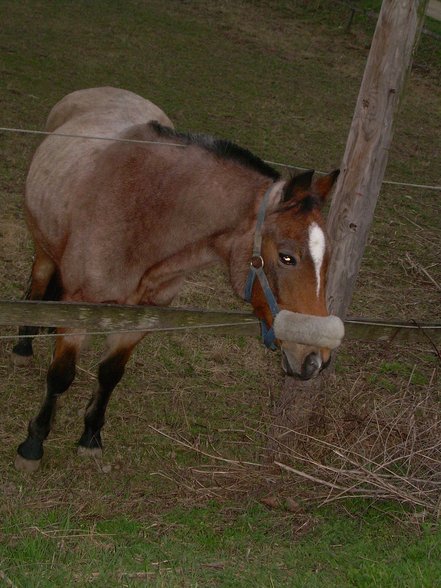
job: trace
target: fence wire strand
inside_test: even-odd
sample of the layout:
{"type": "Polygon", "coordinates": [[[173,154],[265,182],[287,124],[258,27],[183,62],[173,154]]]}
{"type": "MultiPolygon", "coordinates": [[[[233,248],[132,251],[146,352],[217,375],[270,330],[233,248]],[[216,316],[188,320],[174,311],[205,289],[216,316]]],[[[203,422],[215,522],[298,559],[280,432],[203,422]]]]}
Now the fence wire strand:
{"type": "MultiPolygon", "coordinates": [[[[66,138],[73,138],[95,140],[101,140],[111,142],[116,142],[142,144],[173,147],[186,148],[185,144],[158,141],[140,140],[119,138],[96,136],[82,135],[63,133],[57,133],[45,131],[7,127],[0,127],[0,132],[6,132],[22,134],[31,134],[43,136],[50,136],[66,138]]],[[[441,191],[441,186],[436,186],[413,183],[401,182],[389,180],[383,180],[382,184],[401,186],[418,189],[441,191]]],[[[262,160],[268,164],[306,172],[309,168],[300,167],[300,166],[267,160],[262,160]]],[[[323,175],[327,172],[316,170],[317,173],[323,175]]]]}
{"type": "Polygon", "coordinates": [[[23,335],[13,334],[15,335],[0,335],[0,340],[14,340],[18,338],[23,339],[27,338],[31,339],[38,338],[71,337],[104,336],[125,333],[154,333],[178,331],[203,330],[211,329],[249,326],[254,324],[258,324],[256,318],[256,323],[221,323],[201,325],[192,325],[167,327],[133,328],[117,328],[112,330],[76,332],[77,331],[58,333],[52,332],[23,335]]]}

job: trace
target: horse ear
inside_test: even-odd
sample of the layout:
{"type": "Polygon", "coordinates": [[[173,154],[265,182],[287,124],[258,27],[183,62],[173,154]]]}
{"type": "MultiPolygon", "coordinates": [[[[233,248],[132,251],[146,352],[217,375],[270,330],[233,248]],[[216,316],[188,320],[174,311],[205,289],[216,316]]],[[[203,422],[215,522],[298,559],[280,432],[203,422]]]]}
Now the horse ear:
{"type": "Polygon", "coordinates": [[[317,179],[314,183],[312,188],[313,194],[319,197],[323,202],[331,190],[335,182],[339,175],[340,171],[338,168],[330,173],[317,179]]]}
{"type": "Polygon", "coordinates": [[[314,174],[314,170],[310,170],[300,174],[292,177],[287,183],[284,189],[282,197],[282,203],[298,200],[305,196],[310,189],[312,180],[314,174]]]}

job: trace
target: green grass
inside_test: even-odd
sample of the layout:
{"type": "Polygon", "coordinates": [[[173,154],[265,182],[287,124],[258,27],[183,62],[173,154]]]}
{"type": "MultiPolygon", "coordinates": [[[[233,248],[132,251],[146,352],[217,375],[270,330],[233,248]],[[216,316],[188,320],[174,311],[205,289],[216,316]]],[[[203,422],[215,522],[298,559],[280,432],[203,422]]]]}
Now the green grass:
{"type": "MultiPolygon", "coordinates": [[[[423,509],[402,509],[397,499],[393,509],[361,502],[338,508],[315,509],[321,492],[273,469],[266,435],[283,412],[279,399],[284,385],[278,354],[270,354],[254,339],[175,334],[147,339],[136,351],[110,405],[104,434],[105,454],[102,462],[79,461],[74,448],[82,427],[82,411],[94,386],[102,342],[94,342],[81,358],[77,380],[60,407],[41,470],[33,477],[24,477],[11,466],[16,446],[22,439],[28,418],[36,412],[50,358],[50,343],[37,342],[35,365],[20,371],[9,364],[10,342],[0,342],[0,396],[3,410],[0,439],[0,583],[27,586],[302,586],[430,587],[440,584],[440,531],[423,509]],[[273,493],[282,500],[292,496],[300,505],[296,513],[282,507],[266,510],[258,501],[273,493]],[[260,465],[246,468],[235,465],[239,459],[260,465]],[[171,440],[155,432],[149,425],[172,436],[171,440]]],[[[0,37],[0,125],[41,129],[50,108],[65,94],[75,89],[106,84],[128,88],[158,103],[180,128],[212,133],[238,142],[264,158],[324,170],[333,169],[341,159],[368,50],[373,24],[357,17],[349,34],[344,31],[347,14],[329,2],[145,1],[3,1],[0,37]]],[[[365,437],[366,457],[377,457],[379,433],[373,414],[384,420],[390,452],[396,438],[433,445],[439,408],[439,362],[430,345],[413,348],[346,343],[337,360],[337,379],[321,401],[319,424],[313,433],[327,442],[348,446],[365,437]],[[403,416],[400,412],[403,403],[410,408],[403,416]]],[[[384,186],[351,310],[353,314],[432,321],[441,311],[438,291],[407,259],[426,267],[440,284],[440,203],[436,192],[384,186]]],[[[439,86],[439,49],[423,40],[397,122],[387,173],[388,179],[439,185],[441,105],[439,86]]],[[[2,134],[0,172],[0,297],[10,299],[22,297],[33,255],[23,220],[21,198],[29,160],[39,140],[32,137],[2,134]]],[[[232,294],[223,272],[208,270],[190,279],[177,303],[208,308],[245,308],[232,294]]],[[[320,444],[310,444],[304,449],[314,460],[328,460],[320,444]]],[[[397,462],[400,473],[409,465],[397,462]]]]}
{"type": "Polygon", "coordinates": [[[324,511],[312,517],[297,518],[284,512],[273,513],[258,504],[245,505],[240,508],[212,502],[203,508],[174,508],[161,518],[154,517],[144,522],[134,521],[125,516],[103,521],[79,521],[64,511],[54,511],[34,519],[19,514],[4,522],[4,531],[9,538],[0,548],[0,565],[4,575],[17,586],[68,586],[89,585],[107,587],[126,585],[173,586],[229,586],[233,587],[272,586],[323,588],[331,586],[348,587],[436,587],[441,580],[441,532],[426,525],[416,534],[397,528],[385,516],[384,508],[355,508],[351,516],[341,512],[337,518],[324,511]]]}

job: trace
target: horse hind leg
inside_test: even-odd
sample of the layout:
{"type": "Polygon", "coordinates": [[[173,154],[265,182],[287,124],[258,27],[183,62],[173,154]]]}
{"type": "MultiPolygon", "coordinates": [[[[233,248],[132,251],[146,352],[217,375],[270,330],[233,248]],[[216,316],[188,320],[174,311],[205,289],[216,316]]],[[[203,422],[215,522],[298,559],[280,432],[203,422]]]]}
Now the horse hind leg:
{"type": "MultiPolygon", "coordinates": [[[[37,246],[31,275],[30,284],[24,299],[31,300],[58,300],[61,295],[61,289],[58,271],[55,264],[51,258],[37,246]]],[[[15,364],[20,366],[27,365],[33,357],[32,339],[39,331],[39,327],[23,326],[19,328],[18,341],[13,348],[12,353],[12,358],[15,364]]]]}
{"type": "Polygon", "coordinates": [[[108,351],[99,365],[98,374],[98,386],[86,408],[84,430],[78,444],[78,454],[84,456],[101,457],[102,450],[101,430],[105,421],[105,412],[112,393],[114,389],[123,376],[126,364],[136,344],[144,337],[145,333],[135,333],[131,334],[111,335],[108,339],[108,351]]]}
{"type": "Polygon", "coordinates": [[[29,423],[27,439],[18,447],[15,463],[17,469],[28,473],[36,471],[39,467],[43,454],[43,443],[49,434],[54,418],[57,401],[60,395],[66,391],[74,380],[76,362],[83,338],[82,336],[76,335],[69,336],[59,331],[61,336],[57,337],[53,358],[47,374],[46,395],[38,413],[29,423]]]}

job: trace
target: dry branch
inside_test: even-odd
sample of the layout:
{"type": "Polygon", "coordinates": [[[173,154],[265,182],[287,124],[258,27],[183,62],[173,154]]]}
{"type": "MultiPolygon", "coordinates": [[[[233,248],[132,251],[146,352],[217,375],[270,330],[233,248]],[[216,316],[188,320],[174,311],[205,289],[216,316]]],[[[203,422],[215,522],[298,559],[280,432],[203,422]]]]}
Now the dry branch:
{"type": "Polygon", "coordinates": [[[407,251],[405,256],[408,263],[411,268],[418,273],[422,274],[424,276],[437,288],[437,290],[441,292],[441,286],[426,269],[420,264],[413,259],[407,251]]]}
{"type": "MultiPolygon", "coordinates": [[[[152,430],[173,442],[212,460],[212,464],[205,464],[175,473],[176,483],[199,494],[218,496],[226,493],[247,491],[250,486],[258,487],[270,479],[272,488],[279,487],[282,493],[294,487],[296,492],[300,491],[307,501],[323,504],[356,497],[377,500],[391,500],[422,512],[422,516],[440,517],[441,505],[441,439],[441,422],[427,395],[416,399],[408,384],[400,393],[388,399],[374,400],[373,407],[365,417],[357,420],[358,427],[353,436],[344,436],[345,421],[336,414],[324,438],[301,431],[280,427],[279,434],[272,436],[264,431],[249,427],[244,427],[256,438],[267,439],[273,449],[266,454],[271,458],[262,463],[233,459],[202,450],[190,441],[180,439],[150,426],[152,430]],[[303,441],[292,445],[287,435],[297,437],[303,441]],[[275,472],[274,466],[288,475],[282,477],[275,472]],[[297,484],[299,479],[303,481],[302,485],[297,484]],[[225,464],[219,468],[219,461],[225,464]],[[193,481],[190,485],[188,475],[193,481]]],[[[357,402],[363,403],[362,393],[356,393],[357,402]]]]}
{"type": "MultiPolygon", "coordinates": [[[[374,399],[372,408],[354,435],[352,440],[339,431],[339,417],[335,415],[326,439],[293,429],[282,428],[278,436],[271,439],[278,447],[283,460],[277,459],[275,463],[290,474],[307,482],[312,499],[318,499],[320,495],[319,487],[328,487],[328,493],[323,503],[355,497],[368,497],[374,499],[387,499],[419,509],[436,517],[440,517],[441,473],[441,440],[441,423],[437,414],[432,412],[432,405],[427,394],[418,400],[409,392],[409,382],[402,392],[388,399],[374,399]],[[300,439],[293,449],[287,438],[288,435],[300,439]]],[[[340,419],[341,427],[345,423],[340,419]]]]}

